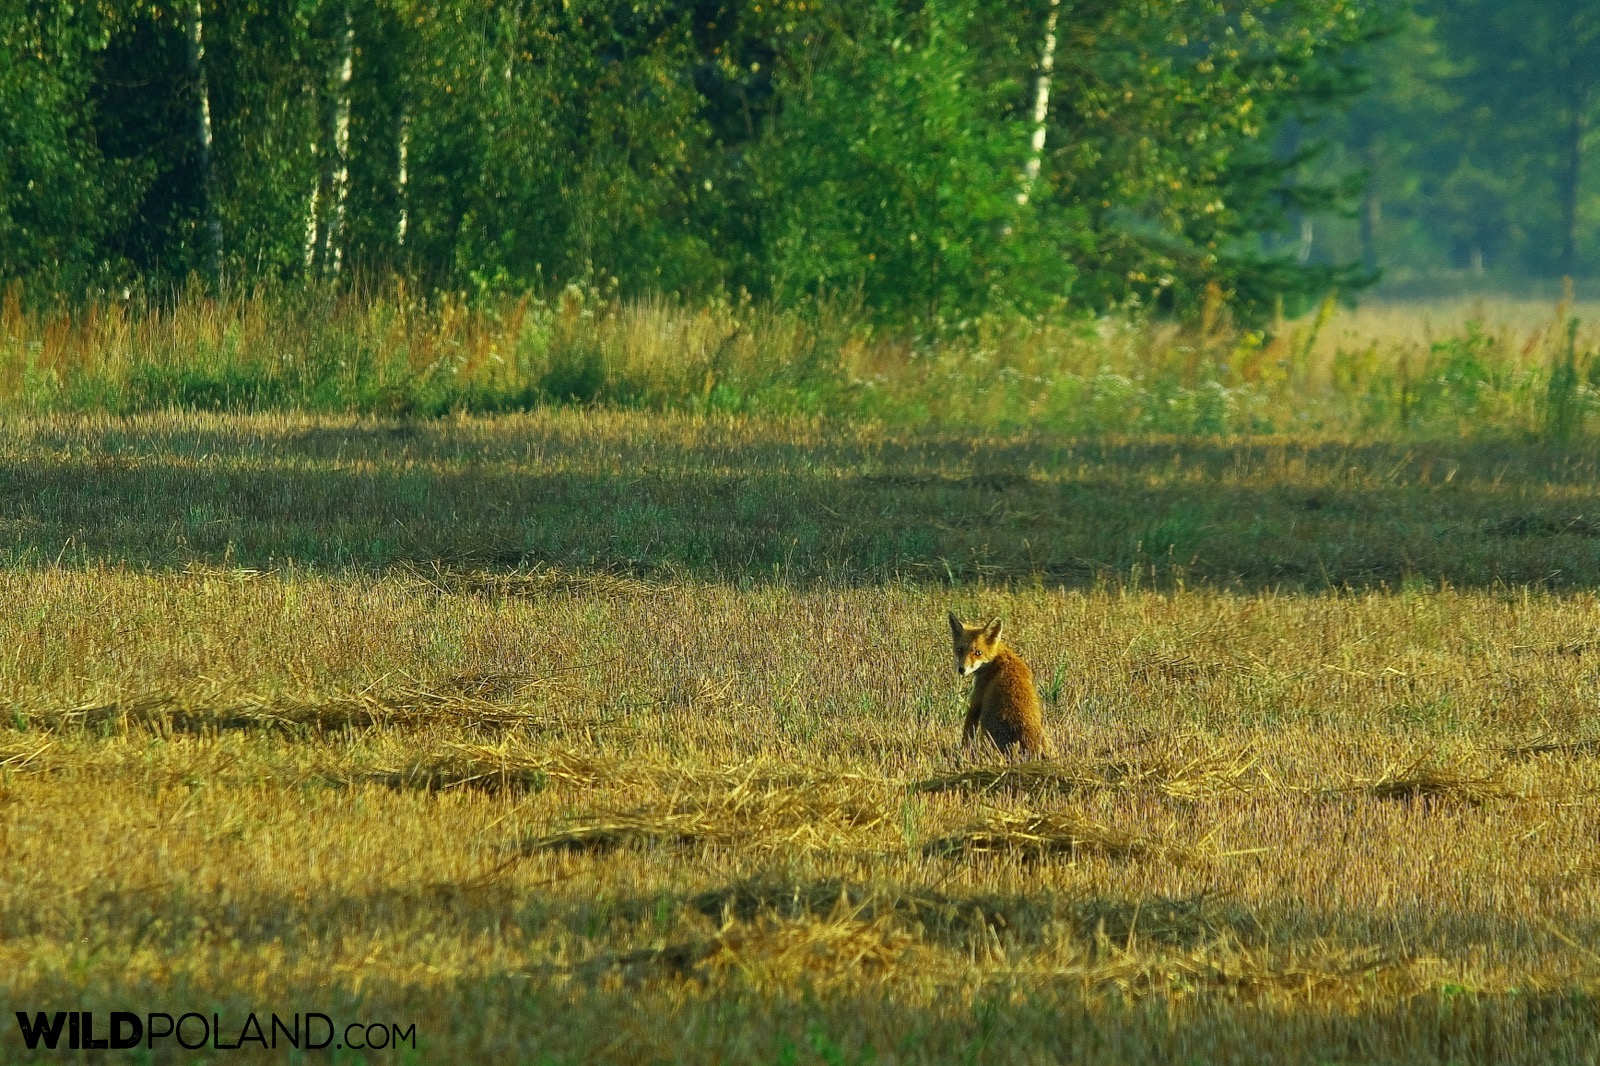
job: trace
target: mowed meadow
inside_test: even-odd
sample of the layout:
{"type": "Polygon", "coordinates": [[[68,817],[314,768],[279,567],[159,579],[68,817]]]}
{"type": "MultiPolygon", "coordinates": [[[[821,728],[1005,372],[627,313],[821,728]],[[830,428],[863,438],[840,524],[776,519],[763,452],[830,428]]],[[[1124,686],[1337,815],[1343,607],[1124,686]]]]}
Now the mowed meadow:
{"type": "MultiPolygon", "coordinates": [[[[529,411],[475,411],[465,384],[438,418],[385,398],[422,395],[398,377],[359,415],[265,381],[311,381],[235,346],[229,365],[87,361],[87,325],[9,315],[11,341],[0,469],[0,1009],[199,1012],[236,1025],[253,1011],[416,1026],[416,1049],[336,1053],[340,1061],[915,1063],[1594,1062],[1600,1055],[1600,601],[1600,444],[1590,434],[1592,339],[1567,318],[1365,341],[1339,316],[1268,336],[1137,341],[1161,373],[1138,378],[1116,335],[1071,340],[1083,361],[1047,380],[1043,340],[996,397],[980,365],[856,340],[787,379],[725,337],[658,397],[610,395],[626,330],[557,306],[548,337],[589,336],[588,402],[557,404],[548,364],[516,366],[529,411]],[[954,675],[945,611],[999,617],[1038,679],[1057,757],[1018,765],[959,749],[966,685],[954,675]],[[1027,378],[1064,405],[1072,388],[1099,389],[1098,423],[1062,421],[1021,398],[1027,378]],[[229,382],[210,412],[159,406],[196,382],[229,382]],[[847,419],[804,410],[829,380],[856,405],[847,419]],[[1193,421],[1204,395],[1252,424],[1193,421]],[[1093,344],[1128,366],[1094,369],[1093,344]]],[[[7,1027],[0,1060],[29,1057],[7,1027]]],[[[249,1049],[211,1058],[289,1060],[249,1049]]],[[[147,1058],[187,1057],[170,1039],[147,1058]]]]}

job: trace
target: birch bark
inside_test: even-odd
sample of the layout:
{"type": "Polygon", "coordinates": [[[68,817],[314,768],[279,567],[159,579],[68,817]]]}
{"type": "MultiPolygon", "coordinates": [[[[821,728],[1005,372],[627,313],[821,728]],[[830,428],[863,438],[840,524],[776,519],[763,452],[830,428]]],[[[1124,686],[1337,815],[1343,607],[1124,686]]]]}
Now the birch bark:
{"type": "Polygon", "coordinates": [[[1035,84],[1034,105],[1032,118],[1033,126],[1030,155],[1026,162],[1016,202],[1022,205],[1027,204],[1042,167],[1042,160],[1046,142],[1050,95],[1057,38],[1056,33],[1060,0],[1050,0],[1038,73],[1035,84]]]}
{"type": "Polygon", "coordinates": [[[409,116],[403,105],[399,117],[399,129],[397,141],[397,174],[396,178],[397,196],[399,207],[396,232],[397,247],[404,248],[408,225],[407,194],[408,176],[409,116]]]}
{"type": "Polygon", "coordinates": [[[348,156],[351,103],[349,87],[353,70],[354,34],[352,14],[347,3],[343,10],[343,31],[335,75],[335,96],[331,133],[332,151],[330,162],[329,203],[330,217],[325,230],[323,254],[324,269],[334,275],[339,273],[342,263],[344,228],[349,179],[349,163],[348,156]]]}
{"type": "Polygon", "coordinates": [[[197,160],[200,177],[201,196],[210,272],[214,280],[221,280],[223,250],[221,225],[214,194],[212,158],[213,139],[207,74],[205,62],[203,16],[200,0],[191,0],[186,9],[188,56],[189,71],[196,98],[195,113],[197,160]]]}
{"type": "Polygon", "coordinates": [[[348,185],[348,152],[351,105],[349,86],[352,76],[354,43],[353,20],[349,4],[342,7],[342,29],[338,47],[326,85],[330,94],[319,111],[318,125],[325,124],[312,139],[312,154],[319,159],[318,174],[309,197],[307,229],[306,264],[309,273],[325,277],[338,274],[342,264],[343,236],[348,185]]]}

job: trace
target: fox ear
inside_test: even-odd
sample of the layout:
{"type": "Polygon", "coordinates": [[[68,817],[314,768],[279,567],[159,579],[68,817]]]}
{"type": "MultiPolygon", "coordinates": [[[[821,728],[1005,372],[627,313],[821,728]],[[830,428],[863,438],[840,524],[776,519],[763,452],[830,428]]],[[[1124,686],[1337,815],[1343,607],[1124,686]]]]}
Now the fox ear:
{"type": "Polygon", "coordinates": [[[963,633],[965,627],[959,618],[951,611],[948,616],[951,629],[954,634],[959,635],[963,633]]]}
{"type": "Polygon", "coordinates": [[[986,636],[991,641],[998,641],[1000,637],[1002,629],[1002,621],[998,616],[990,621],[985,631],[986,636]]]}

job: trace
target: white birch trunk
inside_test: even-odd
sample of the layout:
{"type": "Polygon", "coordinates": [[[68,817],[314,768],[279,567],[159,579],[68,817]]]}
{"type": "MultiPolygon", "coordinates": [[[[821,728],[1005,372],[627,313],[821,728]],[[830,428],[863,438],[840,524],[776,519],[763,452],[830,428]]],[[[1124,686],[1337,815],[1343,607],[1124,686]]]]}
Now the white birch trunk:
{"type": "Polygon", "coordinates": [[[1049,8],[1035,89],[1031,151],[1025,167],[1016,201],[1021,205],[1027,204],[1042,167],[1042,160],[1046,142],[1050,95],[1056,45],[1056,31],[1060,0],[1051,0],[1049,8]]]}
{"type": "MultiPolygon", "coordinates": [[[[313,134],[310,145],[312,159],[317,162],[317,172],[312,181],[308,204],[304,261],[308,274],[315,270],[317,262],[317,251],[319,243],[319,211],[320,191],[322,183],[322,168],[319,160],[320,150],[317,136],[313,134]]],[[[320,113],[316,119],[320,124],[320,113]]]]}
{"type": "Polygon", "coordinates": [[[203,18],[200,0],[191,0],[186,10],[189,71],[196,95],[196,110],[195,114],[198,164],[209,258],[213,278],[220,281],[223,255],[221,224],[214,197],[212,166],[212,148],[213,142],[208,83],[204,58],[203,18]]]}
{"type": "Polygon", "coordinates": [[[402,105],[399,122],[397,161],[397,196],[399,207],[396,235],[397,246],[404,248],[408,225],[407,197],[408,167],[409,116],[402,105]]]}
{"type": "Polygon", "coordinates": [[[332,153],[329,188],[329,217],[324,236],[324,267],[335,275],[339,273],[342,263],[344,227],[349,178],[348,152],[351,103],[349,87],[353,70],[353,19],[347,3],[343,12],[344,27],[341,50],[336,71],[336,92],[331,133],[332,153]]]}

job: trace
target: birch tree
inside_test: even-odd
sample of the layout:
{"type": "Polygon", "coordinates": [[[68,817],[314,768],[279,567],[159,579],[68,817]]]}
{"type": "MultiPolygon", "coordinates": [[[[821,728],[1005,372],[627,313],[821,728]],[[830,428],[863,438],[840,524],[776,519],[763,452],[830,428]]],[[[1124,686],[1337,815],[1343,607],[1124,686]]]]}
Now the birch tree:
{"type": "Polygon", "coordinates": [[[194,94],[195,147],[210,272],[213,280],[220,280],[223,260],[223,235],[216,199],[212,162],[213,138],[209,90],[205,57],[204,26],[201,0],[190,0],[185,9],[188,66],[194,94]]]}
{"type": "Polygon", "coordinates": [[[1027,204],[1040,173],[1047,137],[1051,82],[1055,59],[1057,22],[1060,0],[1049,0],[1049,7],[1044,29],[1043,40],[1035,83],[1032,119],[1031,150],[1026,163],[1018,196],[1018,204],[1027,204]]]}
{"type": "Polygon", "coordinates": [[[307,268],[313,273],[324,277],[337,276],[343,264],[345,223],[349,188],[349,140],[355,32],[352,14],[348,2],[337,7],[337,35],[332,57],[323,110],[327,118],[312,144],[313,154],[319,161],[318,174],[310,195],[307,216],[307,268]]]}

